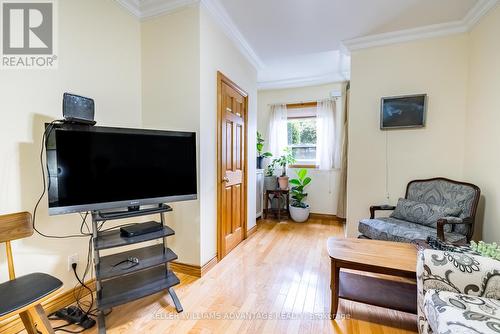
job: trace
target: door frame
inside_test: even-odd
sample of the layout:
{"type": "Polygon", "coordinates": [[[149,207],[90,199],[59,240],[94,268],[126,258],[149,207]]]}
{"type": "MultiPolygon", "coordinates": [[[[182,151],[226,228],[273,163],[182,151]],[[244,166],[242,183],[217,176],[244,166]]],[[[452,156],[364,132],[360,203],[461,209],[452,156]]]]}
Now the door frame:
{"type": "Polygon", "coordinates": [[[244,148],[244,153],[245,160],[243,168],[244,177],[243,180],[243,194],[244,198],[243,203],[243,240],[247,239],[247,219],[248,195],[247,191],[248,173],[248,94],[235,83],[218,70],[217,75],[217,177],[216,181],[217,185],[217,258],[219,262],[223,258],[222,245],[222,210],[221,206],[222,196],[222,146],[222,128],[223,112],[222,93],[222,82],[228,85],[239,93],[244,97],[245,114],[244,115],[244,139],[245,143],[244,148]]]}

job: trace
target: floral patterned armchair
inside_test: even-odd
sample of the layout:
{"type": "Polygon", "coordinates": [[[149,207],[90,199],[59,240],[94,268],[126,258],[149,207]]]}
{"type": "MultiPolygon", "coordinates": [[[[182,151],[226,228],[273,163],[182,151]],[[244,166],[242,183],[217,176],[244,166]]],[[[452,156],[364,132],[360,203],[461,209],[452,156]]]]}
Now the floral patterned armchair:
{"type": "Polygon", "coordinates": [[[421,334],[481,333],[500,333],[500,261],[472,254],[447,252],[427,249],[419,252],[417,266],[418,314],[418,327],[421,334]]]}

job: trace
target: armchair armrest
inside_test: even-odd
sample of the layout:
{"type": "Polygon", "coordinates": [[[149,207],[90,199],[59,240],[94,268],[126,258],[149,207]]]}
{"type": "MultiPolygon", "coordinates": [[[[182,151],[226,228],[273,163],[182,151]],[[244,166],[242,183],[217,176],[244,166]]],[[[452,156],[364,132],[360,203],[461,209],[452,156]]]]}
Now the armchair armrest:
{"type": "Polygon", "coordinates": [[[427,290],[432,289],[436,290],[453,292],[496,299],[500,300],[500,289],[496,289],[496,283],[500,275],[500,261],[490,258],[477,255],[448,252],[438,250],[426,249],[419,252],[417,263],[417,283],[419,295],[423,296],[427,290]]]}
{"type": "Polygon", "coordinates": [[[472,217],[459,218],[457,217],[444,217],[446,218],[439,219],[437,222],[437,236],[439,240],[445,241],[444,228],[445,225],[454,225],[459,224],[472,225],[473,221],[472,217]]]}
{"type": "Polygon", "coordinates": [[[430,249],[425,249],[418,252],[416,269],[417,281],[417,299],[419,319],[419,328],[421,325],[421,321],[426,319],[426,314],[424,304],[426,294],[428,290],[446,291],[475,296],[485,297],[500,300],[500,289],[497,288],[497,284],[500,273],[500,261],[485,257],[475,255],[456,253],[430,249]]]}
{"type": "Polygon", "coordinates": [[[370,209],[370,219],[374,219],[375,217],[375,212],[378,211],[391,211],[395,209],[396,208],[395,206],[385,205],[377,205],[375,206],[371,206],[370,209]]]}

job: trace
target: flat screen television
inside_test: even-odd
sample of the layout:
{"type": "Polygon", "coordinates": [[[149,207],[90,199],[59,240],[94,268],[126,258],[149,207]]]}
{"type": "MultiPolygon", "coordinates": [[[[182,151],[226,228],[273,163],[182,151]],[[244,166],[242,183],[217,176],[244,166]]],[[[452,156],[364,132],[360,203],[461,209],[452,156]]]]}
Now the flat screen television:
{"type": "Polygon", "coordinates": [[[57,125],[47,131],[47,155],[49,215],[140,206],[197,199],[196,133],[102,127],[71,125],[57,125]]]}
{"type": "Polygon", "coordinates": [[[381,101],[381,122],[380,127],[384,130],[388,129],[407,128],[419,128],[425,126],[427,107],[427,94],[421,94],[419,95],[412,95],[393,97],[384,97],[381,101]]]}

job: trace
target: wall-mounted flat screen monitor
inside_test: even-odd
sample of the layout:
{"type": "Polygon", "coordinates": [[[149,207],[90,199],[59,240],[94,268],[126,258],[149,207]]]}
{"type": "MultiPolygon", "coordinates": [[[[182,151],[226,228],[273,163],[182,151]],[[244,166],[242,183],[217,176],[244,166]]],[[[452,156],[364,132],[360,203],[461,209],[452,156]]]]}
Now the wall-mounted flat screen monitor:
{"type": "Polygon", "coordinates": [[[132,207],[197,199],[197,189],[196,133],[180,132],[73,125],[57,125],[47,130],[47,154],[49,197],[49,214],[53,215],[89,211],[132,207]]]}
{"type": "Polygon", "coordinates": [[[384,97],[381,101],[381,122],[380,126],[383,130],[387,129],[408,128],[419,128],[425,126],[427,107],[427,94],[421,94],[419,95],[411,95],[395,97],[384,97]]]}

